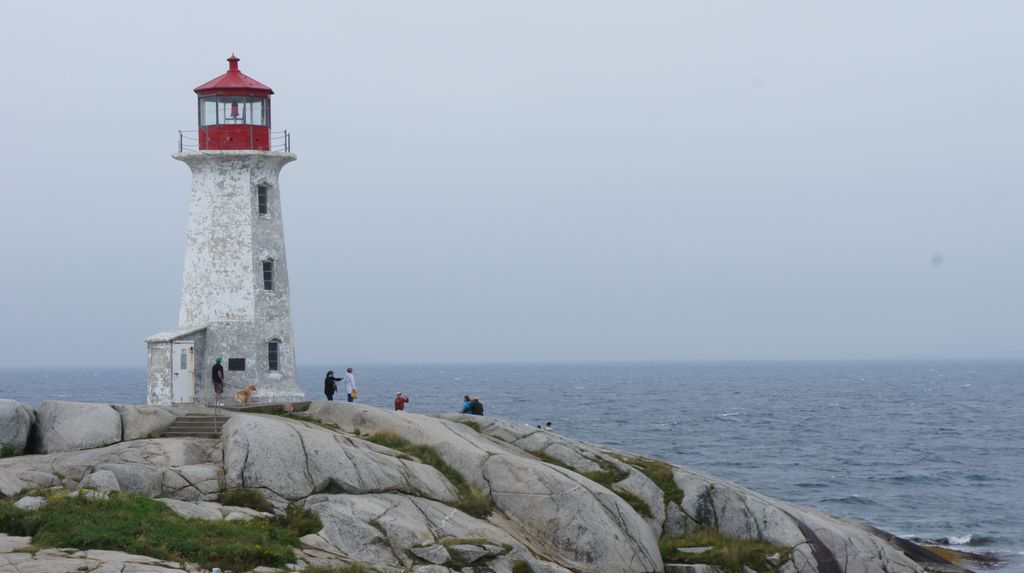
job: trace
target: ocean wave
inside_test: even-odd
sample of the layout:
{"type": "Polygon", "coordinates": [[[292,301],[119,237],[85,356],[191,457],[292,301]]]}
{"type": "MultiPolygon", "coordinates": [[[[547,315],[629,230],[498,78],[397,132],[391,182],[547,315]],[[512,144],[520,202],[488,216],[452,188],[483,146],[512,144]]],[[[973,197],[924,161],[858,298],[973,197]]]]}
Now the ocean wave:
{"type": "Polygon", "coordinates": [[[794,487],[803,488],[818,488],[829,487],[830,484],[826,482],[798,482],[794,484],[793,483],[794,487]]]}
{"type": "Polygon", "coordinates": [[[968,535],[958,536],[954,535],[949,537],[949,544],[953,545],[980,546],[991,545],[996,541],[994,538],[980,534],[973,533],[968,535]]]}
{"type": "Polygon", "coordinates": [[[820,502],[827,504],[865,505],[878,505],[878,503],[868,498],[865,498],[858,495],[850,495],[850,496],[822,498],[820,502]]]}
{"type": "Polygon", "coordinates": [[[949,480],[948,476],[934,475],[905,475],[883,476],[875,476],[867,478],[870,481],[894,484],[927,484],[940,483],[949,480]]]}
{"type": "Polygon", "coordinates": [[[997,538],[976,533],[970,533],[961,535],[955,534],[943,537],[929,538],[924,538],[915,536],[909,537],[912,541],[936,545],[956,547],[971,546],[973,547],[991,545],[998,543],[997,538]]]}

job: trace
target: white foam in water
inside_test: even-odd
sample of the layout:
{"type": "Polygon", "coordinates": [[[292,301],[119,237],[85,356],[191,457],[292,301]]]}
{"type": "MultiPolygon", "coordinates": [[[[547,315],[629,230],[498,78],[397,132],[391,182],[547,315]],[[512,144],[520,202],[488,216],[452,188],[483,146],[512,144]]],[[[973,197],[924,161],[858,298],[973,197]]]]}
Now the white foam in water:
{"type": "Polygon", "coordinates": [[[973,535],[969,534],[964,536],[957,536],[953,535],[948,537],[950,545],[969,545],[973,535]]]}

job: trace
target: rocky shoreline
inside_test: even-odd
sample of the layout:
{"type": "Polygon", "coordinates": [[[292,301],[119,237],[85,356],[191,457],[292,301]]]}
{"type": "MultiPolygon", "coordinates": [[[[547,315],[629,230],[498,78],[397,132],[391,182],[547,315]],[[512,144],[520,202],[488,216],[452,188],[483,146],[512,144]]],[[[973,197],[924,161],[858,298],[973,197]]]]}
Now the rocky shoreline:
{"type": "MultiPolygon", "coordinates": [[[[368,571],[429,573],[472,572],[522,573],[682,571],[704,573],[730,568],[701,554],[718,555],[718,546],[693,547],[695,538],[758,543],[765,555],[741,568],[784,573],[909,573],[965,571],[921,546],[862,524],[767,497],[710,475],[491,417],[397,413],[368,406],[335,402],[314,402],[303,415],[232,413],[218,436],[161,438],[183,411],[172,407],[44,402],[38,411],[14,401],[0,400],[0,497],[28,512],[61,495],[109,496],[113,492],[156,498],[183,518],[218,521],[264,520],[291,507],[302,507],[319,517],[321,530],[302,536],[292,564],[258,571],[317,569],[322,572],[364,565],[368,571]],[[265,512],[215,502],[235,490],[257,490],[274,508],[265,512]]],[[[21,551],[31,540],[0,534],[0,571],[204,571],[199,565],[84,547],[21,551]]]]}

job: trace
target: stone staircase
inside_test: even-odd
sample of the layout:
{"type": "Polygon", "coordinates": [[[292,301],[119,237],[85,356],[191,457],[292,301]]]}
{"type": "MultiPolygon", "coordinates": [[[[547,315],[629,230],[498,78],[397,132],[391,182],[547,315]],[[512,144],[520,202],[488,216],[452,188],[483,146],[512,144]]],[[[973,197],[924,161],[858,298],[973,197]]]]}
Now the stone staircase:
{"type": "Polygon", "coordinates": [[[200,437],[204,438],[219,437],[221,429],[230,416],[226,415],[214,416],[215,415],[191,413],[183,416],[178,416],[173,423],[161,436],[165,438],[172,437],[200,437]]]}

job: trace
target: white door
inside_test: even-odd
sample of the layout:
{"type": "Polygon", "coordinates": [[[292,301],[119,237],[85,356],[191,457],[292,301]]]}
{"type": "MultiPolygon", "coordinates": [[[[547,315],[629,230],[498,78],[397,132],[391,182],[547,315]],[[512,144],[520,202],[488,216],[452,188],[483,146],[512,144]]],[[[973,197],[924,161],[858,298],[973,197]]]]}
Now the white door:
{"type": "Polygon", "coordinates": [[[176,403],[194,403],[194,373],[195,369],[194,356],[194,342],[172,342],[172,393],[171,402],[176,403]]]}

